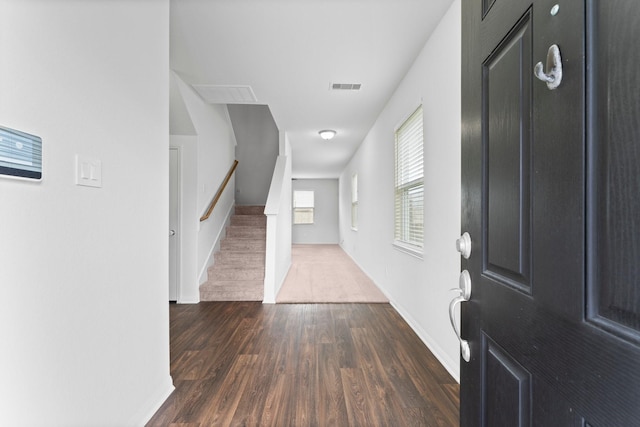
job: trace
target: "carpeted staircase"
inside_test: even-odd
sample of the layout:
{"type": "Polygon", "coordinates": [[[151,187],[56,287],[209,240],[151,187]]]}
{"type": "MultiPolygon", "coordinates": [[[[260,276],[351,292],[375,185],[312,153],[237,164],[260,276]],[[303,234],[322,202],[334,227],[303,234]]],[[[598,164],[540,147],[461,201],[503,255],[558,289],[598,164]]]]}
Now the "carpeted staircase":
{"type": "Polygon", "coordinates": [[[264,213],[264,206],[236,206],[235,213],[231,218],[230,225],[227,229],[225,238],[221,241],[220,250],[214,256],[214,263],[208,270],[208,280],[200,286],[200,301],[262,301],[264,296],[264,279],[266,236],[266,217],[264,213]]]}

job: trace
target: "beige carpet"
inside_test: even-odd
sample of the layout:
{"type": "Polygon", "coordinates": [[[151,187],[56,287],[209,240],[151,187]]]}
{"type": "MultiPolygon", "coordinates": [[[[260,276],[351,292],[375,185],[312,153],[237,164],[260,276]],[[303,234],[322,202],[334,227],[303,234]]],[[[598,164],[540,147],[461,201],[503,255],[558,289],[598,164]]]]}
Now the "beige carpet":
{"type": "Polygon", "coordinates": [[[276,303],[387,303],[388,299],[384,295],[366,275],[338,245],[292,245],[292,263],[291,268],[276,298],[276,303]]]}

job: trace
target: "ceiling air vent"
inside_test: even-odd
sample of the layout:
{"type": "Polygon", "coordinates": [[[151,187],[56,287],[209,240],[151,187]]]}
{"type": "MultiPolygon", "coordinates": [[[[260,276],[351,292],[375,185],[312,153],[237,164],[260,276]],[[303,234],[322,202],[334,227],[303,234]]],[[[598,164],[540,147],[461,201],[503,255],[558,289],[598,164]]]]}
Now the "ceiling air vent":
{"type": "Polygon", "coordinates": [[[360,90],[361,86],[361,84],[357,83],[332,83],[331,85],[331,89],[334,90],[341,90],[356,91],[360,90]]]}
{"type": "Polygon", "coordinates": [[[193,85],[193,87],[205,102],[212,104],[252,104],[257,103],[257,99],[251,87],[247,85],[193,85]]]}

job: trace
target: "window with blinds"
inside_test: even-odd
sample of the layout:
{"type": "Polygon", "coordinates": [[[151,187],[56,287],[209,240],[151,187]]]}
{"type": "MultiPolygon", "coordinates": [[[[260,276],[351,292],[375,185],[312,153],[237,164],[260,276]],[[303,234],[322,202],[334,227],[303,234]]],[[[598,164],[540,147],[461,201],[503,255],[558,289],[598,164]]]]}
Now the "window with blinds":
{"type": "Polygon", "coordinates": [[[293,224],[314,224],[314,191],[305,191],[295,190],[293,196],[293,224]]]}
{"type": "Polygon", "coordinates": [[[0,174],[9,176],[39,180],[42,178],[42,138],[12,129],[0,127],[0,174]]]}
{"type": "Polygon", "coordinates": [[[353,230],[357,230],[358,218],[358,175],[353,173],[351,184],[351,226],[353,230]]]}
{"type": "Polygon", "coordinates": [[[423,148],[424,144],[423,137],[423,109],[421,105],[395,132],[395,219],[394,236],[396,243],[414,250],[421,251],[423,244],[424,206],[424,195],[423,148]]]}

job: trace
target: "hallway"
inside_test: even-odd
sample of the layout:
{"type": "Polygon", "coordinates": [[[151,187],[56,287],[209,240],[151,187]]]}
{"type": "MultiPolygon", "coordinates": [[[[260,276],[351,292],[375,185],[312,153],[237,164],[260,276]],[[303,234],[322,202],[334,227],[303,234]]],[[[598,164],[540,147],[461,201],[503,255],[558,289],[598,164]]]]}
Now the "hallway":
{"type": "Polygon", "coordinates": [[[389,304],[367,304],[265,305],[255,302],[218,302],[193,305],[170,305],[171,335],[171,373],[176,389],[147,425],[152,426],[187,425],[194,426],[266,425],[277,426],[458,426],[458,385],[389,304]]]}
{"type": "Polygon", "coordinates": [[[292,248],[291,267],[276,299],[276,303],[388,303],[389,301],[373,282],[338,245],[324,244],[294,244],[292,248]]]}

